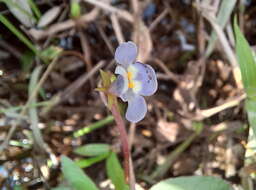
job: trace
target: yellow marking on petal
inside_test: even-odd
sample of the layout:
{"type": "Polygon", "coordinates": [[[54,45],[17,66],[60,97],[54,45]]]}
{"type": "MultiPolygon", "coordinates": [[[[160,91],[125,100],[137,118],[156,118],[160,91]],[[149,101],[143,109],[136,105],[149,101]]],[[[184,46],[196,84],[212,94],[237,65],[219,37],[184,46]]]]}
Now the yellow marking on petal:
{"type": "Polygon", "coordinates": [[[129,88],[134,88],[134,86],[135,86],[133,82],[129,82],[128,87],[129,88]]]}
{"type": "Polygon", "coordinates": [[[132,76],[133,76],[132,72],[128,71],[127,73],[127,77],[130,82],[132,80],[132,76]]]}

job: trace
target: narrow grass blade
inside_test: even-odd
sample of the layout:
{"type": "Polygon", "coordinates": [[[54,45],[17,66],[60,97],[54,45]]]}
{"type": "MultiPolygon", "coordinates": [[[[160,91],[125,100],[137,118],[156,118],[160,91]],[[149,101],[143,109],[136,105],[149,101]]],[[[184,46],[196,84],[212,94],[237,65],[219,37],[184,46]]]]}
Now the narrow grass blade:
{"type": "Polygon", "coordinates": [[[99,128],[106,126],[108,124],[113,122],[114,120],[113,116],[109,116],[99,121],[89,125],[81,129],[78,129],[80,130],[74,132],[73,135],[76,139],[77,138],[84,135],[89,133],[99,128]]]}
{"type": "MultiPolygon", "coordinates": [[[[220,7],[220,9],[217,16],[217,22],[221,28],[222,30],[224,27],[227,23],[233,10],[237,0],[222,0],[220,7]]],[[[206,55],[209,56],[212,52],[216,42],[217,36],[215,31],[214,30],[211,34],[211,35],[206,51],[206,55]]]]}
{"type": "MultiPolygon", "coordinates": [[[[39,148],[42,150],[44,150],[44,143],[42,135],[40,130],[38,127],[38,122],[39,124],[37,111],[36,107],[30,107],[29,110],[29,114],[31,125],[31,129],[34,137],[34,141],[38,148],[39,148]]],[[[40,73],[42,68],[41,66],[37,66],[32,73],[30,80],[29,87],[29,96],[31,96],[32,95],[39,78],[40,73]]],[[[32,104],[36,104],[37,103],[36,98],[37,97],[33,97],[33,98],[31,101],[32,104]]]]}
{"type": "Polygon", "coordinates": [[[76,161],[76,164],[81,168],[86,168],[92,166],[94,164],[104,160],[105,159],[109,156],[109,153],[105,154],[101,154],[101,155],[86,159],[83,159],[76,161]]]}
{"type": "Polygon", "coordinates": [[[30,40],[17,29],[6,17],[0,14],[0,22],[2,22],[16,37],[21,41],[30,49],[36,54],[38,54],[38,52],[36,48],[30,40]]]}
{"type": "Polygon", "coordinates": [[[41,15],[41,13],[39,9],[34,1],[35,0],[28,0],[30,6],[32,10],[36,16],[38,20],[40,19],[41,15]]]}

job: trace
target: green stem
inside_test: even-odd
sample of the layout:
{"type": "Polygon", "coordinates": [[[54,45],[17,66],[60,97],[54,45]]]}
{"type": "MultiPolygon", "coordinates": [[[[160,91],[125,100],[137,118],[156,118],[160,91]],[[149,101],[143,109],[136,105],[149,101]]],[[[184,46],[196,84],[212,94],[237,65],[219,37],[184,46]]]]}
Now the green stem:
{"type": "Polygon", "coordinates": [[[109,116],[105,118],[104,119],[89,125],[88,125],[85,127],[76,131],[73,133],[73,137],[77,138],[84,135],[89,133],[95,130],[105,126],[113,121],[114,121],[114,117],[113,116],[109,116]]]}

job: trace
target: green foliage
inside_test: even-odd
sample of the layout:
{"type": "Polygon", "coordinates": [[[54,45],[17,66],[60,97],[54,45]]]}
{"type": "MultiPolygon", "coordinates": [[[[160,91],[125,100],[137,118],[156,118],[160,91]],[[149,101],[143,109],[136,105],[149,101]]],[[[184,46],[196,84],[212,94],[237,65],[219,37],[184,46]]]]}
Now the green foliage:
{"type": "Polygon", "coordinates": [[[222,180],[214,177],[208,176],[193,176],[189,177],[179,177],[165,180],[160,182],[152,187],[150,190],[231,190],[231,188],[229,184],[222,180]]]}
{"type": "Polygon", "coordinates": [[[26,73],[28,73],[31,68],[32,65],[35,57],[35,54],[34,53],[30,51],[25,51],[27,52],[24,52],[22,56],[20,61],[22,66],[22,71],[26,73]]]}
{"type": "Polygon", "coordinates": [[[117,157],[117,155],[113,152],[112,152],[107,159],[106,167],[107,169],[107,174],[108,176],[111,180],[115,187],[115,190],[129,190],[129,188],[127,184],[125,183],[125,179],[123,169],[122,169],[117,157]]]}
{"type": "Polygon", "coordinates": [[[75,164],[72,160],[65,156],[62,156],[61,158],[62,170],[65,178],[73,188],[73,189],[78,190],[98,190],[98,189],[92,180],[75,164]]]}
{"type": "Polygon", "coordinates": [[[106,144],[86,144],[88,145],[81,146],[75,149],[74,152],[77,154],[84,156],[98,156],[104,154],[108,154],[110,151],[110,147],[111,149],[110,145],[106,144]]]}
{"type": "Polygon", "coordinates": [[[71,3],[70,13],[72,18],[79,18],[81,14],[81,8],[79,3],[78,0],[72,0],[71,3]]]}
{"type": "MultiPolygon", "coordinates": [[[[236,3],[236,0],[225,0],[221,1],[220,9],[219,9],[217,17],[217,22],[222,29],[223,29],[226,24],[228,21],[236,3]]],[[[210,37],[206,52],[206,55],[209,56],[212,52],[214,48],[215,43],[217,39],[217,36],[215,31],[214,30],[211,34],[211,37],[210,37]]]]}
{"type": "Polygon", "coordinates": [[[113,104],[116,105],[118,105],[117,101],[117,97],[114,95],[110,93],[109,94],[109,90],[113,81],[115,80],[115,77],[112,73],[103,71],[104,70],[100,70],[100,73],[102,81],[102,86],[104,87],[95,89],[102,92],[105,92],[107,96],[108,108],[111,109],[113,104]]]}
{"type": "Polygon", "coordinates": [[[113,122],[114,120],[113,116],[109,116],[105,118],[92,124],[88,125],[83,128],[78,130],[79,131],[75,131],[73,134],[74,137],[77,138],[84,135],[88,134],[95,130],[105,126],[108,124],[113,122]]]}
{"type": "Polygon", "coordinates": [[[40,19],[41,15],[41,13],[35,2],[32,0],[28,0],[28,2],[32,10],[37,18],[38,19],[40,19]]]}
{"type": "Polygon", "coordinates": [[[84,168],[92,166],[94,164],[104,160],[105,159],[110,155],[108,154],[104,154],[100,155],[86,159],[83,159],[76,161],[76,163],[80,168],[84,168]]]}
{"type": "Polygon", "coordinates": [[[61,186],[54,188],[51,188],[51,190],[72,190],[72,189],[68,187],[64,187],[61,186]]]}
{"type": "Polygon", "coordinates": [[[247,97],[246,104],[246,108],[248,115],[250,125],[253,129],[254,133],[255,136],[256,134],[256,74],[255,76],[256,69],[256,65],[254,57],[251,49],[250,46],[242,33],[239,28],[237,24],[237,23],[236,19],[234,23],[234,27],[236,42],[236,53],[240,67],[242,76],[243,83],[247,97]]]}
{"type": "Polygon", "coordinates": [[[32,42],[24,35],[4,16],[0,14],[0,22],[2,22],[16,37],[21,41],[30,49],[36,54],[38,54],[38,52],[36,48],[32,42]]]}
{"type": "Polygon", "coordinates": [[[51,46],[47,48],[42,51],[40,55],[42,59],[50,62],[51,61],[58,56],[59,56],[62,51],[62,49],[56,46],[51,46]]]}

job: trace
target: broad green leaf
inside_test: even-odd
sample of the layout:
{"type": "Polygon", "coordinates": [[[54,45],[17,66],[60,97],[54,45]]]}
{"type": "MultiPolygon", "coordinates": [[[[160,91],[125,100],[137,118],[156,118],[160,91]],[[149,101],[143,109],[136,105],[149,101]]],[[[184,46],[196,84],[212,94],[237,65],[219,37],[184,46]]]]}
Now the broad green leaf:
{"type": "Polygon", "coordinates": [[[254,99],[247,99],[246,104],[246,110],[248,115],[248,119],[249,121],[250,127],[252,127],[255,138],[256,136],[256,100],[254,99]]]}
{"type": "Polygon", "coordinates": [[[256,65],[250,46],[242,33],[239,28],[236,21],[235,20],[234,27],[236,42],[236,52],[241,71],[243,83],[247,94],[249,97],[254,96],[256,95],[256,73],[255,75],[256,69],[256,65]]]}
{"type": "Polygon", "coordinates": [[[234,23],[234,28],[236,40],[236,52],[241,71],[243,83],[247,96],[246,104],[246,108],[250,125],[254,131],[254,135],[256,135],[256,73],[256,63],[251,49],[250,46],[242,33],[239,28],[237,24],[237,23],[236,19],[234,23]]]}
{"type": "Polygon", "coordinates": [[[62,170],[65,178],[73,188],[75,190],[99,190],[91,179],[75,164],[72,160],[65,156],[62,156],[61,158],[62,170]]]}
{"type": "Polygon", "coordinates": [[[86,144],[88,145],[81,146],[75,149],[74,152],[77,154],[84,156],[96,156],[109,153],[110,151],[110,147],[111,149],[110,145],[106,144],[86,144]]]}
{"type": "Polygon", "coordinates": [[[125,178],[123,169],[122,169],[117,157],[116,153],[113,152],[112,151],[107,159],[106,168],[107,166],[107,174],[108,176],[111,180],[115,187],[115,190],[129,190],[129,188],[127,184],[125,182],[125,178]]]}
{"type": "Polygon", "coordinates": [[[151,188],[149,189],[152,190],[232,190],[229,184],[224,181],[224,180],[209,176],[192,176],[188,177],[179,177],[165,180],[158,183],[151,188]]]}

